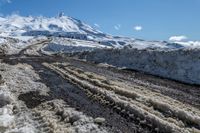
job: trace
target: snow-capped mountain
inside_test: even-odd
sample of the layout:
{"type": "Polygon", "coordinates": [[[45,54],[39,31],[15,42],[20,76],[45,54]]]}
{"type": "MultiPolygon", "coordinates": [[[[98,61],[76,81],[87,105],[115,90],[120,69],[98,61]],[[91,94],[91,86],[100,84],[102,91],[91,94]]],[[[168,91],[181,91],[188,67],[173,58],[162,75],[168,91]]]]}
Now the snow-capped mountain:
{"type": "Polygon", "coordinates": [[[83,37],[85,34],[85,37],[89,37],[89,36],[93,37],[97,36],[102,37],[106,35],[99,31],[94,29],[90,26],[78,20],[71,17],[63,16],[53,17],[49,18],[45,17],[34,17],[30,16],[28,17],[24,17],[17,15],[13,15],[4,18],[0,17],[0,35],[5,36],[15,36],[24,35],[28,36],[33,35],[52,35],[57,36],[55,35],[65,36],[70,35],[79,36],[83,37]]]}
{"type": "MultiPolygon", "coordinates": [[[[109,35],[95,29],[79,20],[75,19],[71,17],[65,16],[62,14],[60,14],[56,17],[42,17],[44,16],[35,17],[31,16],[25,17],[17,15],[13,15],[5,17],[0,17],[0,37],[10,37],[14,38],[23,39],[23,40],[28,38],[42,35],[43,36],[48,36],[68,38],[72,38],[82,40],[88,40],[95,41],[97,44],[112,47],[122,48],[125,46],[130,46],[131,48],[144,49],[149,48],[172,49],[176,49],[188,47],[195,47],[195,48],[200,46],[200,42],[196,41],[196,42],[191,41],[189,42],[177,42],[155,41],[147,41],[139,39],[124,37],[118,37],[109,35]]],[[[66,43],[63,40],[62,45],[66,43]]]]}

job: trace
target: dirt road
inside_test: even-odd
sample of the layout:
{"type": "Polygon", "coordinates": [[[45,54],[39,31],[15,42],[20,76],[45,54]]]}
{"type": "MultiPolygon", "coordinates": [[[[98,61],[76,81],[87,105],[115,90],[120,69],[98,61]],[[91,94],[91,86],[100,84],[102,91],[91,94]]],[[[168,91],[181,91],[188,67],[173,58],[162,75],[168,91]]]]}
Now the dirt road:
{"type": "Polygon", "coordinates": [[[38,51],[38,47],[34,45],[20,52],[20,56],[15,56],[3,57],[0,65],[1,71],[0,73],[5,81],[4,86],[12,95],[12,99],[8,104],[14,105],[13,114],[16,118],[13,122],[15,126],[8,126],[0,130],[10,130],[17,128],[31,126],[33,132],[61,133],[74,132],[86,133],[91,132],[127,133],[142,132],[160,132],[167,133],[165,132],[185,133],[189,132],[194,133],[200,131],[200,93],[199,86],[192,86],[165,79],[163,79],[153,76],[144,74],[139,72],[123,70],[103,64],[95,64],[67,57],[55,56],[47,56],[41,55],[39,51],[37,55],[25,55],[26,51],[32,49],[38,51]]]}

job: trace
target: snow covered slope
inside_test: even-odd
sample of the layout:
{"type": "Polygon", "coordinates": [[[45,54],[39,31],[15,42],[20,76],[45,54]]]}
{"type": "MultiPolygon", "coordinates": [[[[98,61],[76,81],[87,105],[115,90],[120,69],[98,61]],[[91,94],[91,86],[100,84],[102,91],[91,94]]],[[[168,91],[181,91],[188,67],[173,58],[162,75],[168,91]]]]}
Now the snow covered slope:
{"type": "Polygon", "coordinates": [[[44,35],[67,35],[66,33],[73,35],[80,34],[78,35],[97,36],[105,36],[105,34],[101,33],[101,32],[94,29],[88,25],[85,24],[79,20],[69,17],[66,16],[54,17],[49,18],[45,17],[34,17],[30,16],[28,17],[24,17],[17,15],[13,15],[4,18],[0,18],[0,35],[3,36],[15,36],[36,34],[39,35],[39,34],[44,35]]]}
{"type": "Polygon", "coordinates": [[[35,17],[31,16],[25,17],[17,15],[12,15],[10,16],[4,17],[0,17],[0,36],[7,37],[12,37],[20,39],[23,39],[32,36],[32,37],[39,36],[50,36],[68,38],[72,38],[81,40],[85,40],[94,41],[100,44],[101,45],[113,47],[122,48],[127,45],[132,47],[133,48],[143,49],[150,48],[173,49],[177,49],[187,47],[198,47],[200,46],[200,42],[196,41],[196,42],[189,41],[191,42],[178,42],[172,43],[174,42],[152,41],[146,41],[144,40],[125,37],[121,37],[113,36],[106,34],[100,31],[95,29],[79,20],[75,19],[71,17],[60,15],[56,17],[42,17],[44,16],[35,17]]]}
{"type": "MultiPolygon", "coordinates": [[[[14,51],[17,51],[18,51],[28,45],[31,45],[32,40],[36,39],[41,36],[54,37],[59,37],[61,40],[67,38],[82,40],[84,41],[89,40],[97,38],[100,40],[104,38],[107,38],[107,35],[99,31],[94,29],[90,26],[78,20],[71,17],[64,16],[50,17],[33,17],[31,16],[25,17],[17,15],[12,15],[10,16],[4,17],[0,17],[0,50],[5,52],[3,53],[18,53],[14,51]],[[18,50],[15,49],[16,46],[18,50]],[[11,40],[15,40],[14,42],[11,40]],[[24,45],[24,47],[21,46],[24,45]]],[[[92,43],[86,47],[86,49],[84,44],[88,44],[83,42],[84,47],[80,44],[81,45],[76,45],[74,46],[81,50],[81,51],[89,48],[89,50],[91,46],[92,48],[96,47],[97,48],[102,46],[101,44],[97,45],[93,45],[92,43]]],[[[60,52],[61,52],[63,44],[60,44],[61,41],[59,41],[59,44],[54,47],[53,51],[60,52]]],[[[51,42],[54,43],[56,42],[51,42]]]]}
{"type": "Polygon", "coordinates": [[[46,36],[52,38],[52,42],[42,48],[42,52],[46,54],[59,53],[68,53],[88,51],[95,51],[92,53],[90,53],[83,58],[97,62],[104,62],[118,66],[125,67],[147,72],[153,74],[189,83],[200,84],[200,68],[199,70],[200,62],[199,60],[200,56],[199,51],[200,45],[200,41],[178,42],[156,41],[148,41],[139,39],[124,37],[112,36],[99,31],[84,23],[79,20],[69,17],[61,15],[57,17],[34,17],[30,16],[28,17],[24,17],[17,15],[3,17],[5,18],[0,17],[0,53],[9,53],[11,54],[16,53],[36,41],[36,42],[41,40],[40,36],[46,36]],[[38,41],[38,35],[40,39],[38,41]],[[100,49],[99,51],[95,49],[100,49]]]}

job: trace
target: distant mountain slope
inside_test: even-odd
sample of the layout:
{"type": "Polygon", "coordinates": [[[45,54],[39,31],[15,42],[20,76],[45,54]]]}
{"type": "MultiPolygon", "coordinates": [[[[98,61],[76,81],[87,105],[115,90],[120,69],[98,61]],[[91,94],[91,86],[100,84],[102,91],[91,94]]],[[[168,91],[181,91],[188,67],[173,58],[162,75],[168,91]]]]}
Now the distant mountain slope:
{"type": "Polygon", "coordinates": [[[146,41],[144,40],[125,37],[121,37],[109,35],[95,29],[79,20],[72,18],[73,17],[63,16],[62,14],[56,17],[42,17],[44,16],[35,17],[31,16],[25,17],[17,15],[13,15],[5,17],[0,17],[0,37],[17,37],[20,39],[25,39],[25,37],[30,36],[34,37],[37,36],[48,36],[68,38],[83,40],[90,40],[100,44],[101,45],[107,46],[115,48],[122,48],[126,46],[133,48],[142,49],[150,48],[157,49],[175,49],[195,47],[195,48],[200,46],[200,42],[196,41],[196,42],[191,41],[189,42],[175,42],[175,43],[163,41],[146,41]]]}
{"type": "Polygon", "coordinates": [[[25,35],[30,35],[31,31],[33,33],[43,34],[42,35],[46,33],[46,35],[56,35],[55,33],[59,34],[60,35],[66,35],[66,33],[70,33],[70,35],[80,34],[90,36],[96,36],[100,37],[107,36],[101,32],[94,29],[90,26],[84,23],[79,20],[69,17],[66,16],[54,17],[49,18],[45,17],[34,17],[30,16],[28,17],[24,17],[17,15],[13,15],[4,18],[0,18],[0,35],[6,36],[14,35],[12,36],[25,35]]]}

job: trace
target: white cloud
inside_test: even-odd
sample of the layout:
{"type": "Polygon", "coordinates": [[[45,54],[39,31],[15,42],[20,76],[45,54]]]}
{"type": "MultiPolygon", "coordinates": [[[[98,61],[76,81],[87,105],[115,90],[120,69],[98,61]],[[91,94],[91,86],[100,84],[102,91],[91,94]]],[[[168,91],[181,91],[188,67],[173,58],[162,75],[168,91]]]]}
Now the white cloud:
{"type": "Polygon", "coordinates": [[[185,35],[182,35],[178,36],[171,36],[169,39],[169,41],[175,41],[173,42],[178,41],[183,41],[188,39],[185,35]]]}
{"type": "Polygon", "coordinates": [[[98,28],[100,28],[100,25],[96,23],[93,25],[98,28]]]}
{"type": "Polygon", "coordinates": [[[141,26],[136,26],[135,25],[134,30],[139,31],[140,31],[144,28],[141,26]]]}
{"type": "Polygon", "coordinates": [[[116,25],[114,26],[115,30],[120,30],[121,26],[119,23],[118,25],[116,25]]]}

